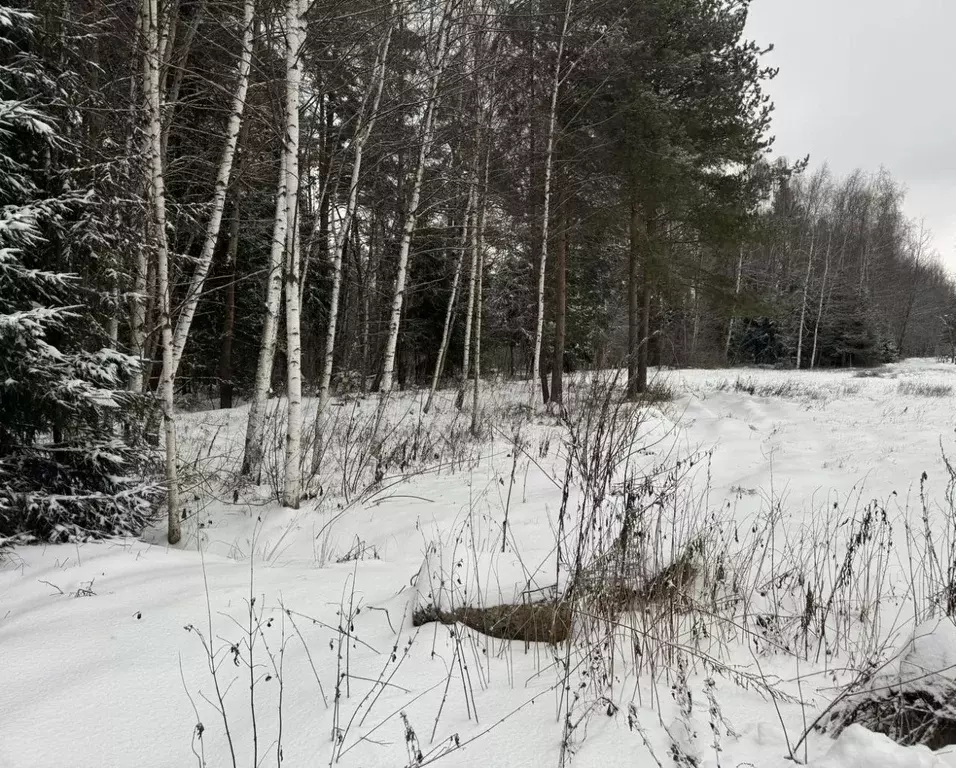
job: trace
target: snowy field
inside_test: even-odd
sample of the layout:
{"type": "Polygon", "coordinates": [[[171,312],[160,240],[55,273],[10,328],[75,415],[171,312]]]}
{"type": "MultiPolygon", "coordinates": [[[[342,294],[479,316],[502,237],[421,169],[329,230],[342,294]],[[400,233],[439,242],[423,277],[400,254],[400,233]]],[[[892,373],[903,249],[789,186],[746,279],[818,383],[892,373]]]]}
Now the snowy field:
{"type": "Polygon", "coordinates": [[[422,415],[422,393],[397,395],[380,411],[375,399],[340,402],[318,428],[324,439],[309,498],[298,511],[280,509],[272,498],[281,429],[257,485],[235,485],[245,409],[184,414],[181,427],[190,514],[180,547],[167,548],[160,529],[140,540],[14,549],[0,561],[0,766],[18,768],[133,766],[533,766],[689,765],[710,766],[956,766],[956,755],[901,747],[853,726],[838,739],[807,730],[840,691],[874,660],[889,661],[915,631],[933,625],[956,543],[944,453],[956,454],[956,367],[918,359],[871,372],[664,371],[657,381],[675,395],[670,402],[618,413],[609,437],[583,403],[591,385],[582,376],[571,395],[570,428],[551,415],[526,422],[519,385],[490,386],[482,398],[482,441],[469,439],[470,412],[453,409],[454,392],[442,393],[432,414],[422,415]],[[639,508],[646,567],[659,572],[687,555],[695,563],[683,597],[666,605],[635,597],[621,618],[575,621],[571,642],[553,646],[489,638],[459,624],[412,624],[416,608],[518,604],[568,588],[569,560],[594,559],[627,508],[639,508]],[[588,450],[611,465],[606,485],[580,461],[588,450]]]}

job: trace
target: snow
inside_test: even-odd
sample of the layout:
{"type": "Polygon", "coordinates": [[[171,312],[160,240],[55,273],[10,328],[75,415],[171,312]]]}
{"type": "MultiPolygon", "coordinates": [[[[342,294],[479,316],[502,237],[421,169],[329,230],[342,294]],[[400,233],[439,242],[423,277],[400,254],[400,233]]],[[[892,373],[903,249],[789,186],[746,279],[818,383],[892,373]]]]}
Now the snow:
{"type": "Polygon", "coordinates": [[[897,655],[890,659],[869,682],[867,687],[872,691],[883,690],[891,686],[893,690],[908,691],[937,691],[943,694],[951,690],[956,679],[956,626],[951,619],[943,618],[924,622],[915,628],[912,635],[897,655]]]}
{"type": "Polygon", "coordinates": [[[935,754],[925,747],[921,746],[905,748],[898,745],[885,736],[872,733],[859,725],[853,724],[844,731],[824,758],[813,763],[811,768],[873,768],[878,765],[882,768],[949,768],[956,765],[956,753],[935,754]]]}
{"type": "MultiPolygon", "coordinates": [[[[425,601],[443,605],[491,605],[553,590],[557,571],[555,543],[565,465],[561,428],[550,417],[522,426],[514,406],[527,398],[524,385],[495,385],[484,394],[488,438],[478,445],[457,439],[471,415],[456,416],[453,391],[439,393],[432,416],[420,415],[425,392],[392,396],[385,419],[391,456],[379,485],[347,484],[346,475],[360,473],[357,437],[371,420],[372,400],[331,407],[329,451],[317,481],[324,491],[297,511],[278,508],[266,483],[223,498],[218,484],[238,461],[247,410],[199,411],[180,416],[190,515],[180,548],[165,547],[160,530],[139,541],[17,548],[0,561],[0,767],[199,766],[233,765],[204,644],[212,642],[237,765],[276,765],[281,720],[282,765],[396,766],[410,764],[418,751],[443,766],[558,766],[565,722],[571,720],[570,764],[580,767],[640,764],[672,764],[672,742],[707,766],[791,767],[788,748],[872,654],[888,662],[897,648],[917,650],[898,662],[942,671],[956,663],[956,628],[914,621],[914,594],[921,595],[928,559],[919,547],[921,476],[941,559],[949,554],[944,451],[954,447],[956,367],[918,359],[864,377],[852,371],[662,371],[678,400],[654,409],[640,426],[643,450],[630,464],[633,471],[668,465],[696,453],[710,454],[684,471],[680,491],[669,495],[667,547],[676,552],[687,538],[702,532],[727,545],[734,574],[752,585],[738,614],[748,627],[675,628],[687,662],[688,708],[674,676],[653,679],[616,658],[606,699],[587,682],[593,661],[560,649],[490,639],[462,628],[430,624],[414,629],[410,613],[425,601]],[[821,648],[795,649],[794,633],[804,592],[792,592],[787,574],[802,563],[836,597],[821,648]],[[854,566],[860,586],[838,588],[843,541],[860,528],[869,500],[877,500],[888,521],[864,542],[854,566]],[[401,446],[417,440],[426,459],[401,459],[401,446]],[[571,663],[570,715],[560,669],[571,663]],[[501,552],[504,511],[508,510],[508,542],[501,552]],[[774,605],[777,624],[757,623],[774,605]],[[248,662],[250,635],[253,655],[252,696],[248,662]],[[523,447],[515,454],[512,437],[519,429],[523,447]]],[[[954,754],[902,747],[852,726],[836,740],[812,732],[794,752],[816,768],[956,766],[954,754]]],[[[366,467],[369,480],[379,470],[373,456],[366,467]]]]}

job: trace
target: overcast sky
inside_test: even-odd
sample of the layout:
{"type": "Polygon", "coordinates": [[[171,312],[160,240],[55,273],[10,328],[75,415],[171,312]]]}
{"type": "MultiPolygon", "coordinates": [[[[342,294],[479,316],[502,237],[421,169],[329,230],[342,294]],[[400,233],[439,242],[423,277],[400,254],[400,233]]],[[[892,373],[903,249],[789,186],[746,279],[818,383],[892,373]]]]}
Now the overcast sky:
{"type": "Polygon", "coordinates": [[[923,219],[933,232],[935,245],[951,271],[956,272],[956,0],[752,0],[747,36],[762,44],[773,43],[776,49],[765,58],[768,63],[781,69],[769,88],[776,105],[773,127],[776,136],[775,153],[794,158],[810,154],[812,167],[827,161],[835,173],[843,174],[857,167],[875,172],[882,164],[908,189],[906,209],[910,216],[923,219]]]}

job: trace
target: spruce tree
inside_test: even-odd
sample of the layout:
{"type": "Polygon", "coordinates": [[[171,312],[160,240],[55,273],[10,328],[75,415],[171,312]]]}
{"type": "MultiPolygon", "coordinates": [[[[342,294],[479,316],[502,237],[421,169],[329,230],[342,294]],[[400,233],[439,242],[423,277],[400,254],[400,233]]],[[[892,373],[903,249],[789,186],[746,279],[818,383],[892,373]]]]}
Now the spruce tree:
{"type": "Polygon", "coordinates": [[[138,534],[150,518],[155,486],[146,478],[149,452],[119,437],[125,421],[126,434],[137,433],[129,417],[143,411],[121,387],[137,361],[103,344],[102,331],[89,313],[90,298],[75,275],[60,270],[67,244],[95,200],[88,190],[72,188],[66,170],[55,167],[50,158],[66,154],[64,140],[56,134],[57,85],[31,51],[31,15],[0,4],[0,48],[3,64],[0,73],[0,545],[15,540],[63,541],[109,535],[138,534]]]}

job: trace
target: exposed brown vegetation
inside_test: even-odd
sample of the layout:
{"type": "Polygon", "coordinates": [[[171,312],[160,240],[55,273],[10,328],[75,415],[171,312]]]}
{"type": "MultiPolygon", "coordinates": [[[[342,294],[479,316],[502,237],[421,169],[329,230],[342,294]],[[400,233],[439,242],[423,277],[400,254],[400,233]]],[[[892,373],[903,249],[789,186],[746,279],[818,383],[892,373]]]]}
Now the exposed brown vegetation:
{"type": "Polygon", "coordinates": [[[432,622],[447,624],[459,623],[483,634],[499,639],[556,644],[566,641],[570,635],[572,620],[572,609],[570,604],[565,602],[508,604],[484,608],[460,607],[450,611],[444,611],[433,606],[418,608],[413,615],[413,626],[419,626],[432,622]]]}

